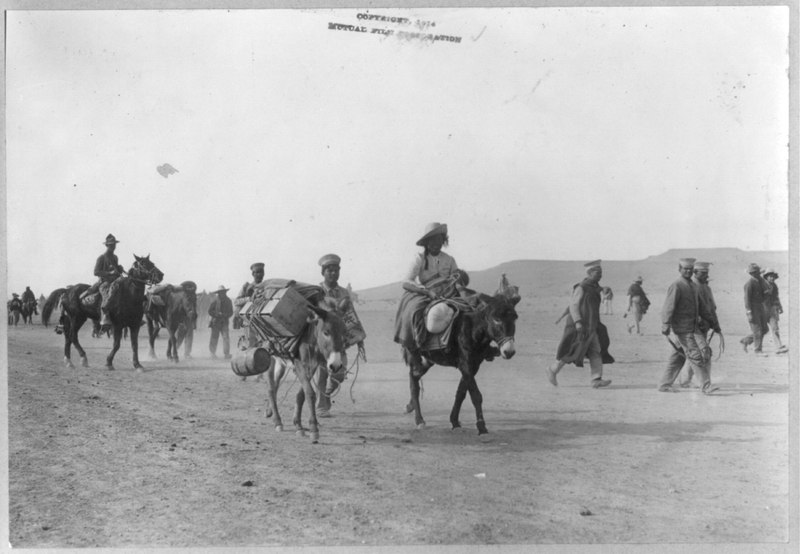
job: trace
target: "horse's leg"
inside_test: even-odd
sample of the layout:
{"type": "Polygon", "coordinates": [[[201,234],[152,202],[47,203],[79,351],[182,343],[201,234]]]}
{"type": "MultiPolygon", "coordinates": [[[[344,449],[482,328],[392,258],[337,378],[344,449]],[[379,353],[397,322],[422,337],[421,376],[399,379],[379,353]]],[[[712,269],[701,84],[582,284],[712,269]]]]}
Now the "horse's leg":
{"type": "Polygon", "coordinates": [[[79,341],[79,330],[85,322],[87,318],[84,316],[78,315],[70,322],[71,332],[71,340],[79,354],[81,361],[81,365],[84,367],[89,367],[87,356],[79,341]]]}
{"type": "Polygon", "coordinates": [[[459,420],[460,410],[467,393],[467,384],[464,378],[462,377],[459,382],[456,393],[455,399],[450,416],[450,421],[453,429],[460,428],[461,426],[459,420]]]}
{"type": "Polygon", "coordinates": [[[111,351],[107,357],[106,362],[106,370],[114,370],[113,364],[113,360],[115,355],[120,348],[122,333],[122,327],[115,325],[113,327],[114,332],[113,337],[113,345],[111,351]]]}
{"type": "Polygon", "coordinates": [[[74,369],[74,365],[71,360],[72,330],[71,332],[72,327],[70,319],[66,314],[63,313],[59,321],[63,328],[64,344],[64,362],[68,369],[74,369]]]}
{"type": "Polygon", "coordinates": [[[158,359],[154,349],[155,337],[153,320],[149,315],[146,319],[147,323],[148,334],[149,348],[149,357],[151,360],[158,359]]]}
{"type": "Polygon", "coordinates": [[[143,366],[140,364],[138,356],[138,335],[141,324],[141,320],[125,328],[125,329],[129,331],[129,338],[132,350],[133,366],[136,369],[140,372],[143,370],[143,366]]]}

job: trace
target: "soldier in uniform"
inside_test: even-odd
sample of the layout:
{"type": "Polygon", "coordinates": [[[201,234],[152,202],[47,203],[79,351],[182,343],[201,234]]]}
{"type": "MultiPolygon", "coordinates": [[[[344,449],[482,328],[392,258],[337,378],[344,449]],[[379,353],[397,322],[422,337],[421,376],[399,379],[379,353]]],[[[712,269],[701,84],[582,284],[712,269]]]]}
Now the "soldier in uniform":
{"type": "Polygon", "coordinates": [[[108,313],[113,304],[116,299],[116,293],[119,287],[115,285],[117,280],[125,270],[118,264],[118,259],[114,252],[119,241],[115,238],[113,234],[108,234],[105,241],[106,251],[97,258],[94,270],[94,275],[99,278],[95,283],[80,295],[81,299],[93,294],[99,290],[102,296],[101,313],[102,316],[100,324],[103,331],[107,331],[111,325],[108,313]]]}
{"type": "MultiPolygon", "coordinates": [[[[252,298],[255,293],[256,289],[263,281],[265,273],[264,267],[264,263],[259,262],[251,264],[250,268],[253,281],[244,283],[239,293],[233,303],[235,313],[238,313],[245,304],[252,298]]],[[[252,328],[248,328],[248,347],[255,347],[258,341],[255,333],[252,328]]]]}
{"type": "Polygon", "coordinates": [[[761,354],[764,335],[769,332],[767,311],[765,303],[766,299],[765,291],[769,285],[760,274],[760,267],[754,263],[750,263],[747,270],[750,275],[750,279],[746,283],[744,287],[744,300],[747,319],[751,329],[751,334],[740,340],[745,353],[749,345],[753,344],[755,354],[761,354]]]}
{"type": "MultiPolygon", "coordinates": [[[[335,254],[327,254],[319,259],[323,281],[319,284],[325,292],[325,297],[340,301],[346,299],[344,306],[348,309],[353,306],[349,291],[338,284],[341,266],[341,258],[335,254]]],[[[317,381],[319,396],[317,411],[317,417],[330,417],[331,402],[330,395],[340,384],[332,378],[328,389],[328,371],[323,367],[319,367],[317,373],[317,381]]],[[[364,342],[360,340],[357,344],[359,356],[366,362],[366,356],[364,342]]]]}
{"type": "MultiPolygon", "coordinates": [[[[722,334],[716,312],[716,305],[712,291],[708,283],[709,277],[710,262],[695,262],[693,281],[697,288],[698,301],[705,304],[707,310],[707,319],[701,316],[695,335],[695,339],[708,366],[709,375],[711,370],[712,351],[708,341],[710,330],[722,334]]],[[[694,373],[691,364],[688,360],[683,366],[687,370],[685,379],[679,382],[682,388],[688,388],[692,386],[692,380],[694,373]]]]}
{"type": "Polygon", "coordinates": [[[772,334],[773,340],[777,348],[776,353],[784,353],[788,351],[787,347],[783,345],[780,336],[779,323],[780,315],[783,311],[779,296],[779,292],[776,280],[779,277],[776,271],[772,269],[768,269],[764,271],[763,276],[766,282],[765,297],[765,302],[768,320],[768,324],[772,334]]]}
{"type": "MultiPolygon", "coordinates": [[[[607,387],[612,381],[603,378],[603,359],[601,343],[601,333],[607,341],[607,332],[600,322],[600,281],[602,277],[601,259],[584,264],[587,274],[583,281],[574,286],[563,335],[558,347],[555,363],[546,368],[546,375],[552,385],[557,386],[556,376],[563,366],[570,362],[582,368],[584,358],[588,356],[590,363],[592,388],[607,387]]],[[[609,364],[614,359],[609,357],[609,364]]]]}
{"type": "MultiPolygon", "coordinates": [[[[695,262],[695,258],[682,258],[679,262],[680,277],[669,286],[662,310],[662,333],[666,336],[673,348],[665,371],[657,388],[661,392],[678,392],[672,386],[687,359],[694,373],[698,376],[701,383],[701,389],[704,394],[710,394],[718,389],[711,386],[710,373],[710,364],[697,339],[699,332],[698,323],[700,319],[712,322],[716,322],[716,316],[710,312],[705,302],[701,301],[697,286],[692,280],[695,262]],[[669,337],[672,332],[676,338],[677,344],[669,337]]],[[[718,323],[713,327],[716,332],[720,332],[718,323]]]]}

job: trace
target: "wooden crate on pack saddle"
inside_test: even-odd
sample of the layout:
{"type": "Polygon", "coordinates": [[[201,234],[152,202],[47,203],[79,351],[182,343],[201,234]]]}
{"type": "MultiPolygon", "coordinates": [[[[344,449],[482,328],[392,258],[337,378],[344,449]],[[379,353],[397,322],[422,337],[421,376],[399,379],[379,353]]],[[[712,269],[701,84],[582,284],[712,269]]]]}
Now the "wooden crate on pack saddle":
{"type": "Polygon", "coordinates": [[[264,331],[268,335],[289,337],[300,334],[307,323],[308,311],[308,304],[303,296],[291,287],[276,289],[266,289],[264,296],[245,303],[239,313],[245,323],[254,327],[258,330],[264,331]]]}

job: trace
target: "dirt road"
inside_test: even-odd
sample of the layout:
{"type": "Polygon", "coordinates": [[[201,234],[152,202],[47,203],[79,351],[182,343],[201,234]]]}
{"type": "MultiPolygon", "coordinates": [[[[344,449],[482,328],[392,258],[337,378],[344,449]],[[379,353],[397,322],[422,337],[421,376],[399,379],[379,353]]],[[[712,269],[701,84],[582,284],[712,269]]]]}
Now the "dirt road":
{"type": "MultiPolygon", "coordinates": [[[[453,368],[433,368],[424,381],[423,411],[429,428],[415,431],[412,416],[402,413],[408,398],[407,372],[391,339],[393,308],[380,303],[359,307],[367,333],[368,363],[361,365],[351,393],[353,374],[334,404],[334,418],[323,420],[319,445],[288,431],[276,433],[264,418],[265,385],[253,379],[239,381],[225,362],[207,358],[205,331],[195,339],[194,359],[173,366],[163,359],[164,341],[157,344],[161,360],[148,362],[143,344],[144,374],[132,371],[128,342],[117,356],[115,372],[102,368],[110,342],[82,333],[92,367],[67,370],[61,362],[62,338],[42,326],[10,328],[8,386],[10,543],[15,547],[128,547],[518,544],[769,543],[775,547],[789,538],[788,357],[755,357],[741,351],[734,333],[712,374],[723,390],[711,398],[688,389],[674,395],[656,392],[656,384],[670,350],[651,318],[642,337],[627,335],[621,315],[605,317],[618,363],[605,367],[612,386],[597,391],[588,387],[588,368],[565,367],[557,389],[547,382],[542,368],[551,361],[560,330],[553,325],[562,305],[526,299],[520,304],[516,358],[484,364],[479,374],[489,435],[478,437],[469,400],[464,405],[461,431],[450,431],[448,417],[458,378],[453,368]]],[[[278,392],[289,423],[295,386],[278,392]]]]}

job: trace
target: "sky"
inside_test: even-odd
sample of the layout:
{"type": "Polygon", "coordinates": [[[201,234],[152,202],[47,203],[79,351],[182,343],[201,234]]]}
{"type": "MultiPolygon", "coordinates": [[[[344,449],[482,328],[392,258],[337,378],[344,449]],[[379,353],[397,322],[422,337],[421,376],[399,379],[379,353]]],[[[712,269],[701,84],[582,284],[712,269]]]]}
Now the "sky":
{"type": "Polygon", "coordinates": [[[8,11],[6,29],[6,189],[8,294],[31,287],[37,295],[74,282],[94,282],[92,271],[108,232],[117,236],[119,262],[128,269],[135,255],[148,255],[165,274],[165,282],[195,281],[201,289],[238,288],[250,277],[250,263],[266,262],[266,276],[320,282],[319,257],[332,251],[343,258],[340,282],[359,290],[401,280],[419,249],[415,244],[430,221],[448,223],[451,253],[466,270],[482,270],[517,259],[641,259],[674,248],[736,247],[747,251],[788,249],[789,9],[781,6],[734,7],[625,7],[272,10],[110,10],[8,11]],[[167,162],[179,171],[165,178],[155,168],[167,162]]]}

